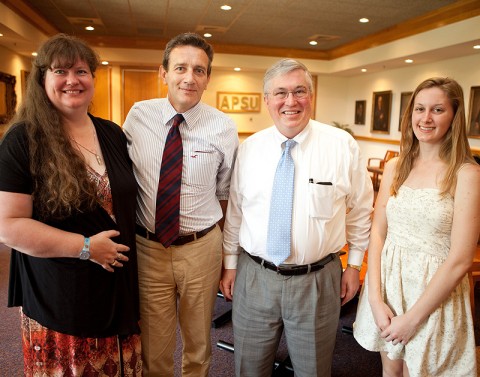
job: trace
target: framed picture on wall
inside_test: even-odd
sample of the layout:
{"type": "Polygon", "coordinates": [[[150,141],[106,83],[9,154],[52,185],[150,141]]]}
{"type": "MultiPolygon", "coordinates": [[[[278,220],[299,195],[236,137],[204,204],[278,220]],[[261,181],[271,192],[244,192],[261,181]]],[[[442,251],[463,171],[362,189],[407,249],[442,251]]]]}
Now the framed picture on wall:
{"type": "Polygon", "coordinates": [[[357,100],[355,103],[355,113],[354,124],[357,125],[365,125],[365,119],[366,101],[364,100],[357,100]]]}
{"type": "Polygon", "coordinates": [[[372,115],[371,132],[378,133],[389,133],[390,121],[391,106],[392,96],[392,91],[384,91],[380,92],[373,92],[372,115]]]}
{"type": "Polygon", "coordinates": [[[8,123],[13,116],[15,112],[16,105],[16,101],[17,97],[15,91],[16,77],[12,75],[6,73],[0,72],[0,125],[4,125],[8,123]]]}
{"type": "Polygon", "coordinates": [[[21,89],[22,97],[26,96],[25,95],[26,87],[29,74],[29,71],[23,70],[21,70],[21,89]]]}
{"type": "Polygon", "coordinates": [[[468,118],[469,126],[469,137],[474,138],[480,138],[480,86],[471,87],[470,96],[469,114],[468,118]]]}
{"type": "Polygon", "coordinates": [[[399,120],[398,131],[401,131],[401,124],[403,119],[404,113],[406,109],[408,103],[413,93],[414,92],[402,92],[401,95],[400,99],[400,103],[399,120]]]}

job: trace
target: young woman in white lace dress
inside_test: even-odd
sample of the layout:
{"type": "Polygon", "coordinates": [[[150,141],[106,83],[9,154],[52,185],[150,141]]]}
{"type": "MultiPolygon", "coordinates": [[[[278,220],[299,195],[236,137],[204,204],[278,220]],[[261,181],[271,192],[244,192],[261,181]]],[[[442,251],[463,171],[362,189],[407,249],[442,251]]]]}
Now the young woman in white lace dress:
{"type": "Polygon", "coordinates": [[[368,252],[368,273],[359,303],[353,335],[364,348],[381,353],[384,376],[476,376],[475,345],[467,272],[472,263],[480,229],[480,168],[473,159],[468,142],[462,89],[456,81],[448,78],[431,78],[421,83],[415,91],[403,117],[400,156],[387,162],[376,203],[368,252]]]}

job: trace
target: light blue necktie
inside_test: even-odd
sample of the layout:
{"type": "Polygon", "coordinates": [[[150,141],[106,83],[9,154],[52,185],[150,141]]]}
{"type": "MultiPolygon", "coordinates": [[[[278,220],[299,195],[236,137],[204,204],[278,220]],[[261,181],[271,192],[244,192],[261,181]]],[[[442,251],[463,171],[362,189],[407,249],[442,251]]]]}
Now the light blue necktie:
{"type": "Polygon", "coordinates": [[[271,199],[267,240],[267,253],[274,264],[278,266],[282,263],[290,256],[291,248],[291,230],[293,203],[294,183],[294,171],[295,169],[294,162],[289,151],[297,144],[294,140],[288,139],[285,143],[285,147],[277,167],[274,180],[271,199]]]}

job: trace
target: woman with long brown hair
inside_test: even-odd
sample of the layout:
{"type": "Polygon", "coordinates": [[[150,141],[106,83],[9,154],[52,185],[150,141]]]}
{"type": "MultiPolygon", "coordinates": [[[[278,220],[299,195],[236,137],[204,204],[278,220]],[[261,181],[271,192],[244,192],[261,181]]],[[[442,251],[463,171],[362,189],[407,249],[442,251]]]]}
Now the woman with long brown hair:
{"type": "Polygon", "coordinates": [[[88,111],[94,92],[94,73],[99,64],[98,55],[83,41],[60,33],[46,41],[39,50],[29,75],[25,99],[0,146],[0,242],[12,248],[8,306],[21,306],[22,337],[25,375],[141,376],[141,349],[139,336],[138,291],[135,237],[136,182],[126,148],[126,139],[120,127],[109,121],[92,116],[88,111]]]}
{"type": "Polygon", "coordinates": [[[480,229],[480,168],[473,159],[468,142],[462,87],[454,80],[449,78],[431,78],[421,83],[414,92],[403,117],[400,155],[387,163],[376,202],[368,252],[368,274],[359,304],[353,335],[364,348],[381,353],[384,376],[476,376],[475,345],[467,272],[473,261],[480,229]]]}

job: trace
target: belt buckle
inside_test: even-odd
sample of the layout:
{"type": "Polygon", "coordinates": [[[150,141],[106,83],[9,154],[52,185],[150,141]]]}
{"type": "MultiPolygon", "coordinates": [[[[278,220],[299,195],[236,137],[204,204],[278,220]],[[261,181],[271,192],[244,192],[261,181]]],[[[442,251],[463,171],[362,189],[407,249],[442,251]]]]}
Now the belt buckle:
{"type": "Polygon", "coordinates": [[[276,270],[277,274],[284,276],[291,276],[295,274],[291,272],[295,271],[295,269],[291,268],[281,268],[278,266],[276,266],[276,270]]]}

